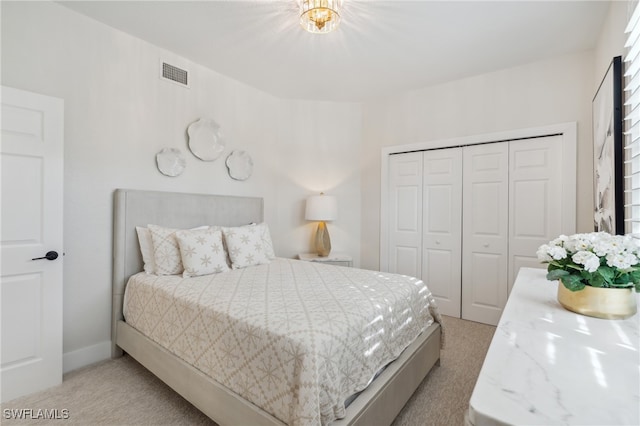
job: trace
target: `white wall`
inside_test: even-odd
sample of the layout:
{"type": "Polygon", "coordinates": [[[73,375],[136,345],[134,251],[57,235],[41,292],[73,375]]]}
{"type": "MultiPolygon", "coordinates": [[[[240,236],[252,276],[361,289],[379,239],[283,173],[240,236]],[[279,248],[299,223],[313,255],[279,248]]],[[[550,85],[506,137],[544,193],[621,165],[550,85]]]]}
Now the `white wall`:
{"type": "Polygon", "coordinates": [[[595,49],[595,73],[594,86],[593,90],[595,94],[614,56],[621,56],[624,58],[625,52],[624,45],[626,38],[624,30],[633,10],[636,1],[614,1],[611,4],[607,18],[604,24],[595,49]]]}
{"type": "Polygon", "coordinates": [[[382,147],[440,140],[542,126],[573,121],[578,121],[578,177],[577,226],[580,231],[591,230],[592,180],[591,101],[593,94],[593,52],[589,51],[486,74],[412,91],[389,99],[363,105],[362,202],[363,219],[362,224],[361,267],[375,269],[379,268],[379,254],[380,156],[382,147]]]}
{"type": "Polygon", "coordinates": [[[203,193],[263,196],[265,200],[265,219],[270,226],[277,254],[284,257],[292,257],[300,251],[310,251],[313,228],[303,217],[304,198],[322,190],[338,197],[339,217],[330,227],[334,250],[353,253],[357,266],[360,249],[360,174],[353,168],[359,160],[361,137],[361,106],[357,104],[285,101],[252,88],[71,11],[55,3],[43,2],[2,2],[2,84],[65,99],[64,272],[64,346],[66,371],[109,356],[111,302],[112,194],[115,188],[129,188],[203,193]],[[227,139],[227,154],[232,149],[243,149],[249,152],[255,163],[253,176],[242,183],[228,177],[223,161],[203,162],[191,155],[187,148],[186,127],[200,117],[212,118],[219,123],[227,139]],[[155,154],[164,147],[181,148],[187,160],[187,169],[181,177],[171,178],[159,174],[155,165],[155,154]],[[160,58],[190,70],[191,90],[158,79],[160,58]]]}
{"type": "Polygon", "coordinates": [[[355,266],[360,264],[360,177],[359,162],[361,134],[361,104],[281,100],[279,108],[279,143],[276,156],[283,161],[279,168],[273,169],[289,187],[287,195],[277,202],[282,207],[279,212],[280,237],[289,245],[283,255],[289,256],[302,251],[315,251],[309,249],[317,226],[315,222],[310,223],[304,222],[305,199],[310,194],[323,192],[336,196],[338,201],[338,219],[327,224],[331,238],[333,252],[345,252],[353,256],[355,266]],[[357,212],[348,211],[351,207],[357,205],[357,212]]]}

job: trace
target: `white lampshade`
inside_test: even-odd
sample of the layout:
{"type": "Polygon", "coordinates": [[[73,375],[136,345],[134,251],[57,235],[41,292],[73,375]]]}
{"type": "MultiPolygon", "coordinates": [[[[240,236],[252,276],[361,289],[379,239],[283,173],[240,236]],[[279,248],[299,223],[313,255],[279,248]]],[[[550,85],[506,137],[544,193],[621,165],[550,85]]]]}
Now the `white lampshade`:
{"type": "Polygon", "coordinates": [[[320,195],[312,196],[307,199],[306,204],[305,219],[313,221],[329,221],[337,219],[337,202],[335,197],[322,194],[320,195]]]}

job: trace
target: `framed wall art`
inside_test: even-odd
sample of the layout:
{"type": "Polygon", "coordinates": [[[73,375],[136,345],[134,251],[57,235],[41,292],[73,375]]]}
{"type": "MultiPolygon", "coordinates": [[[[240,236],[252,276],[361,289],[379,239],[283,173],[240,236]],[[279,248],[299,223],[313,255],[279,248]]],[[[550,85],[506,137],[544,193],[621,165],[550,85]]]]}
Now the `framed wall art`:
{"type": "Polygon", "coordinates": [[[602,231],[614,234],[624,234],[623,151],[622,82],[622,58],[618,56],[612,60],[592,102],[592,111],[594,166],[594,231],[602,231]]]}

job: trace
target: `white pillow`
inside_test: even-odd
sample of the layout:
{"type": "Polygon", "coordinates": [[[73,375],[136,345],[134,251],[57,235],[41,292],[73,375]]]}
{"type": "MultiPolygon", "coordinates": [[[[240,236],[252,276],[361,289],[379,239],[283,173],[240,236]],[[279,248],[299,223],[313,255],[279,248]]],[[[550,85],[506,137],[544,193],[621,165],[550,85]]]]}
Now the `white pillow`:
{"type": "Polygon", "coordinates": [[[144,227],[136,227],[139,243],[144,265],[144,271],[148,274],[155,274],[156,270],[154,256],[153,243],[151,235],[149,229],[144,227]]]}
{"type": "MultiPolygon", "coordinates": [[[[180,229],[167,228],[150,224],[148,226],[153,244],[155,267],[155,273],[158,275],[173,275],[182,274],[184,270],[182,263],[179,247],[175,234],[180,229]]],[[[209,229],[208,225],[196,228],[191,228],[195,230],[202,229],[209,229]]]]}
{"type": "Polygon", "coordinates": [[[178,242],[183,266],[184,270],[183,277],[191,277],[223,272],[229,270],[227,263],[227,255],[223,246],[222,233],[220,229],[209,228],[202,230],[185,230],[176,232],[175,235],[178,242]]]}
{"type": "Polygon", "coordinates": [[[271,237],[269,229],[267,224],[265,222],[255,225],[260,233],[262,239],[264,251],[267,258],[271,260],[276,258],[271,237]]]}
{"type": "Polygon", "coordinates": [[[262,237],[262,228],[257,225],[248,225],[240,227],[223,227],[222,229],[233,269],[239,269],[251,266],[271,263],[266,254],[262,237]]]}

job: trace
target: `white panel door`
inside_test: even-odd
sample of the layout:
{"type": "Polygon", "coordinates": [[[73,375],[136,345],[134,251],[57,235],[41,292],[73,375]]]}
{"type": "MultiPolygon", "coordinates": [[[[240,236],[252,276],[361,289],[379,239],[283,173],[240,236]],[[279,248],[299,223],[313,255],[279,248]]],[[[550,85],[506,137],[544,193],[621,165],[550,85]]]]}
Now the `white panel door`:
{"type": "Polygon", "coordinates": [[[509,142],[509,273],[509,292],[521,267],[545,268],[536,257],[537,248],[563,233],[562,227],[562,137],[558,135],[509,142]]]}
{"type": "Polygon", "coordinates": [[[423,161],[423,226],[422,277],[437,301],[440,313],[455,317],[460,317],[461,292],[462,196],[462,147],[448,149],[425,151],[423,161]]]}
{"type": "Polygon", "coordinates": [[[422,188],[423,156],[422,152],[399,154],[390,156],[389,175],[389,272],[397,273],[421,278],[421,260],[422,218],[422,188]]]}
{"type": "Polygon", "coordinates": [[[507,266],[508,248],[508,168],[509,152],[507,143],[493,143],[466,147],[463,148],[463,221],[462,318],[490,324],[497,325],[508,296],[507,266]]]}
{"type": "Polygon", "coordinates": [[[1,400],[5,401],[61,383],[62,377],[62,263],[63,149],[63,104],[61,100],[2,86],[1,134],[2,142],[0,150],[1,186],[1,306],[1,356],[0,360],[1,400]],[[51,251],[60,254],[55,260],[42,259],[33,261],[51,251]]]}

